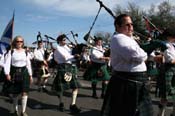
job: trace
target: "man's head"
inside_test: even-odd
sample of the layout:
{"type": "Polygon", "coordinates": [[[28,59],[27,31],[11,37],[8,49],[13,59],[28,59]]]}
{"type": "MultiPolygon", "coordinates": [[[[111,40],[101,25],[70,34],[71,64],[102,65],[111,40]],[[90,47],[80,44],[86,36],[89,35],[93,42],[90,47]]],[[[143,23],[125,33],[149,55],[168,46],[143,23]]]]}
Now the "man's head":
{"type": "Polygon", "coordinates": [[[101,46],[102,44],[102,39],[103,41],[102,37],[98,37],[94,36],[94,38],[95,44],[101,46]]]}
{"type": "Polygon", "coordinates": [[[56,40],[57,40],[57,43],[63,45],[61,44],[66,44],[66,35],[64,34],[62,34],[58,36],[56,40]]]}
{"type": "Polygon", "coordinates": [[[128,36],[132,36],[133,32],[133,24],[130,16],[126,14],[120,14],[120,15],[116,17],[114,23],[115,29],[118,33],[122,33],[128,36]]]}
{"type": "Polygon", "coordinates": [[[37,43],[39,48],[42,48],[43,46],[43,41],[41,40],[40,39],[37,43]]]}

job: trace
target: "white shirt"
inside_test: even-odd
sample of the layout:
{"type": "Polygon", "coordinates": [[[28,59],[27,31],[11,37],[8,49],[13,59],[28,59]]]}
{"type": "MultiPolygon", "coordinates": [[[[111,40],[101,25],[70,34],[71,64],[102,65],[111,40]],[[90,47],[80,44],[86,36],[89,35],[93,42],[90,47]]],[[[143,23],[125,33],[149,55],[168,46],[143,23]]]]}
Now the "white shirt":
{"type": "Polygon", "coordinates": [[[70,53],[72,53],[70,48],[66,45],[62,46],[58,45],[55,51],[54,52],[54,59],[58,64],[65,63],[70,63],[75,60],[73,55],[70,53]]]}
{"type": "Polygon", "coordinates": [[[10,72],[10,69],[11,65],[17,67],[22,67],[26,66],[28,70],[28,72],[30,76],[32,75],[32,71],[30,59],[29,55],[26,56],[26,54],[25,50],[20,52],[16,51],[16,50],[15,48],[13,52],[11,56],[11,51],[8,52],[4,65],[4,71],[6,75],[8,74],[9,76],[10,72]]]}
{"type": "Polygon", "coordinates": [[[38,48],[34,50],[34,59],[41,61],[44,61],[44,48],[38,48]]]}
{"type": "Polygon", "coordinates": [[[111,62],[112,68],[116,71],[133,72],[142,72],[147,70],[145,63],[145,61],[147,58],[147,53],[141,48],[140,47],[136,41],[131,37],[129,37],[123,34],[117,34],[113,35],[110,45],[111,51],[111,62]]]}
{"type": "Polygon", "coordinates": [[[91,61],[98,63],[106,63],[98,58],[100,58],[104,56],[104,52],[105,52],[103,48],[101,47],[103,46],[97,46],[92,48],[90,59],[91,57],[91,61]]]}
{"type": "Polygon", "coordinates": [[[167,43],[167,47],[169,48],[164,51],[164,55],[165,63],[169,63],[173,60],[175,59],[175,49],[172,43],[167,43]]]}

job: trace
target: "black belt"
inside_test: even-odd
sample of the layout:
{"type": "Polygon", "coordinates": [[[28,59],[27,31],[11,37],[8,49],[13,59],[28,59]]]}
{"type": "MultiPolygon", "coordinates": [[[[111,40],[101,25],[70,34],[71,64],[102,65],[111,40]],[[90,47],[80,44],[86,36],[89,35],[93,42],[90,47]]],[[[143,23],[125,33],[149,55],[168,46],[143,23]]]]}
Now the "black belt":
{"type": "Polygon", "coordinates": [[[115,78],[118,79],[126,81],[138,83],[142,83],[146,80],[148,80],[147,76],[145,75],[148,73],[144,72],[127,72],[117,71],[113,71],[112,76],[114,80],[115,78]]]}
{"type": "Polygon", "coordinates": [[[126,76],[124,75],[129,76],[141,76],[146,74],[145,70],[144,72],[131,72],[117,71],[113,71],[113,74],[116,75],[116,74],[118,75],[122,75],[126,76]]]}

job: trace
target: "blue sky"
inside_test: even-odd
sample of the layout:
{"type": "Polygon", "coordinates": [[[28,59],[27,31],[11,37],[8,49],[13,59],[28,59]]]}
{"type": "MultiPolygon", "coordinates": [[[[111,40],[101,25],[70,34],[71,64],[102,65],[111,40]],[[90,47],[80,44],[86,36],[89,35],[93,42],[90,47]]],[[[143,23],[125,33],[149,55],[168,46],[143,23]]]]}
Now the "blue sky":
{"type": "MultiPolygon", "coordinates": [[[[27,45],[30,47],[32,42],[36,41],[36,37],[39,30],[44,38],[45,33],[46,34],[54,38],[56,38],[60,33],[64,33],[69,34],[68,37],[73,41],[70,31],[77,33],[79,35],[77,39],[79,43],[84,42],[83,37],[89,30],[90,26],[91,26],[99,7],[99,3],[94,0],[1,0],[0,9],[0,36],[1,36],[7,24],[12,17],[13,11],[15,8],[15,17],[14,32],[14,36],[19,35],[23,36],[27,45]]],[[[118,4],[124,8],[127,6],[128,1],[135,3],[140,7],[145,10],[149,8],[151,4],[157,5],[166,0],[133,0],[101,0],[104,4],[112,10],[118,4]]],[[[94,27],[92,30],[92,34],[96,32],[108,32],[113,33],[114,31],[113,23],[113,19],[102,7],[102,9],[94,27]]],[[[169,0],[169,2],[174,4],[173,0],[169,0]]]]}

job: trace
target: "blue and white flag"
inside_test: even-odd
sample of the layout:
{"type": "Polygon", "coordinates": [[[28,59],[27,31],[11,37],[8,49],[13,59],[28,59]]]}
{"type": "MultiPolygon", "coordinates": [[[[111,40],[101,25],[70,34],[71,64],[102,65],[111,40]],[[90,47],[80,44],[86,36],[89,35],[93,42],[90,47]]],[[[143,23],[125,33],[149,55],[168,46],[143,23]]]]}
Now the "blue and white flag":
{"type": "Polygon", "coordinates": [[[11,42],[13,37],[13,33],[14,21],[14,14],[13,12],[13,17],[12,18],[9,22],[4,31],[0,41],[0,54],[4,54],[2,53],[6,52],[6,49],[11,46],[11,42]]]}

